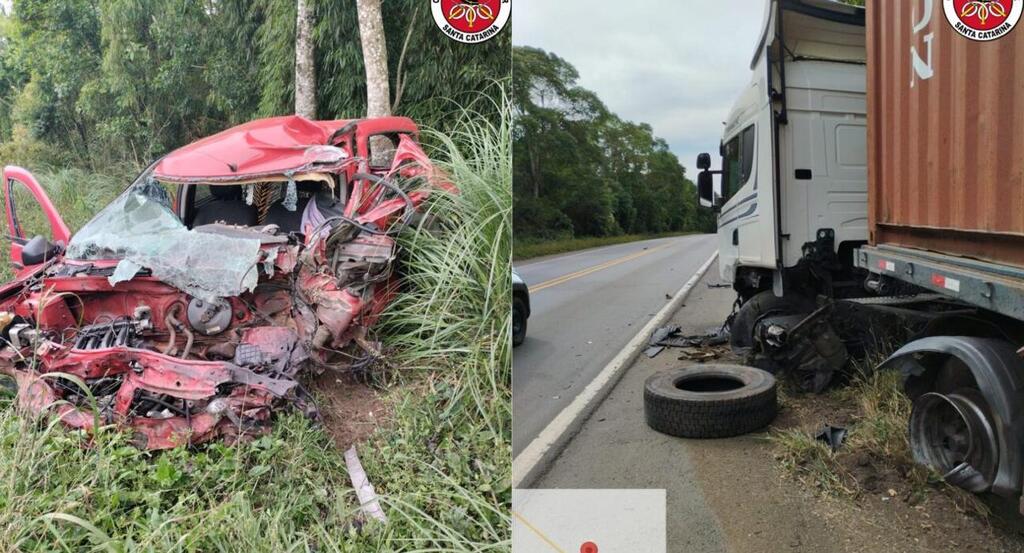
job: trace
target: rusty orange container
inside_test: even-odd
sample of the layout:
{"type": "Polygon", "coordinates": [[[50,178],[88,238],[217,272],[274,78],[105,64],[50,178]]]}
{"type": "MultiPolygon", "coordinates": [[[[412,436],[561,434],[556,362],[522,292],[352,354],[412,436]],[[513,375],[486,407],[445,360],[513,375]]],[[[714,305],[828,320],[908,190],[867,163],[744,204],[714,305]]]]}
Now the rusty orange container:
{"type": "Polygon", "coordinates": [[[871,0],[867,1],[868,92],[869,225],[871,243],[905,246],[1024,268],[1024,28],[1016,28],[1001,38],[982,43],[962,36],[948,23],[941,0],[871,0]]]}

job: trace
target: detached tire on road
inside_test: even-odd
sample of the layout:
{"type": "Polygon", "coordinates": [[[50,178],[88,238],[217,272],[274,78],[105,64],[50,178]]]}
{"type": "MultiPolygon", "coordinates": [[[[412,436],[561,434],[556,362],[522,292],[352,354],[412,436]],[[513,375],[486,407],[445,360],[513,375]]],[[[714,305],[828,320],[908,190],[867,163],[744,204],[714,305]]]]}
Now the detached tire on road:
{"type": "Polygon", "coordinates": [[[647,424],[656,431],[674,436],[688,438],[720,438],[740,435],[766,427],[774,418],[777,412],[776,380],[770,373],[753,367],[721,364],[708,364],[664,371],[651,376],[645,382],[644,407],[647,424]]]}

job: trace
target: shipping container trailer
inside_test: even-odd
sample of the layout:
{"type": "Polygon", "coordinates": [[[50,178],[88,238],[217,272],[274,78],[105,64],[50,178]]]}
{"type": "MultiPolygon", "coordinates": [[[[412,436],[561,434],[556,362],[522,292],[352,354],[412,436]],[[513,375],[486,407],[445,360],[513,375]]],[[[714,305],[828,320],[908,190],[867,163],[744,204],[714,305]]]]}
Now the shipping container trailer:
{"type": "MultiPolygon", "coordinates": [[[[871,287],[880,294],[905,285],[942,294],[944,300],[976,309],[972,324],[948,325],[948,330],[907,343],[883,364],[902,369],[907,377],[906,388],[914,402],[910,431],[915,458],[940,470],[947,480],[970,490],[1020,497],[1024,451],[1024,364],[1021,359],[1024,313],[1024,122],[1024,31],[1012,31],[994,40],[982,41],[961,35],[947,17],[948,8],[963,14],[968,2],[915,0],[870,3],[867,11],[868,101],[869,244],[855,252],[855,265],[870,272],[871,287]]],[[[1021,0],[996,0],[1008,21],[993,16],[987,24],[994,28],[1020,17],[1021,0]]]]}

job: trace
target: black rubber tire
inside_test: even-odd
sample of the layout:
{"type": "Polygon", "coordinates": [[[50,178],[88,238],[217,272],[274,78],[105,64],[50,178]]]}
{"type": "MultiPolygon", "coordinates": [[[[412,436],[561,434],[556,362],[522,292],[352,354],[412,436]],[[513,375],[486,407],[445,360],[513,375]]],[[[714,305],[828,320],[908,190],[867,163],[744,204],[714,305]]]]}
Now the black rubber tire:
{"type": "Polygon", "coordinates": [[[766,427],[775,418],[777,411],[776,379],[769,373],[753,367],[721,364],[708,364],[659,372],[645,380],[644,409],[647,424],[656,431],[673,436],[688,438],[722,438],[740,435],[766,427]],[[709,387],[713,389],[718,383],[732,383],[736,388],[723,391],[695,391],[694,388],[709,387]],[[689,389],[679,388],[687,384],[689,389]]]}
{"type": "Polygon", "coordinates": [[[513,313],[512,336],[512,343],[513,347],[521,345],[525,340],[527,329],[527,320],[528,318],[525,304],[522,299],[515,297],[512,305],[513,313]]]}
{"type": "Polygon", "coordinates": [[[730,326],[730,345],[734,351],[753,347],[753,333],[756,322],[766,313],[773,312],[782,315],[814,312],[815,306],[813,300],[802,296],[788,295],[778,298],[771,289],[759,293],[752,297],[740,307],[730,326]]]}

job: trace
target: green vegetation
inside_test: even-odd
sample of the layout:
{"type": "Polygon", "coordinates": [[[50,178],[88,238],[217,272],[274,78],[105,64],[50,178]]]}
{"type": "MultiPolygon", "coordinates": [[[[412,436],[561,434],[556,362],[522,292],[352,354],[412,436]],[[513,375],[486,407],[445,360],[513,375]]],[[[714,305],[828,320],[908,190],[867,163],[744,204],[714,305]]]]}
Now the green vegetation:
{"type": "Polygon", "coordinates": [[[612,114],[594,93],[577,85],[579,75],[574,67],[554,54],[530,47],[513,47],[515,124],[514,129],[514,187],[516,239],[530,241],[704,230],[714,230],[714,221],[710,211],[698,210],[695,187],[665,141],[654,136],[650,125],[627,122],[612,114]]]}
{"type": "Polygon", "coordinates": [[[127,444],[129,436],[108,428],[96,434],[89,448],[83,448],[81,436],[69,434],[57,422],[37,423],[17,416],[7,402],[0,412],[0,474],[0,548],[7,550],[95,550],[118,551],[227,550],[250,545],[247,549],[284,551],[293,540],[318,538],[317,532],[341,529],[354,509],[341,460],[329,448],[323,435],[295,416],[282,420],[273,433],[241,448],[216,444],[194,453],[182,448],[153,457],[127,444]]]}
{"type": "Polygon", "coordinates": [[[913,461],[906,432],[910,413],[910,401],[903,392],[900,374],[895,371],[860,373],[849,386],[829,392],[829,400],[839,404],[849,404],[856,409],[856,422],[849,430],[849,436],[840,450],[834,454],[823,442],[815,440],[811,432],[800,429],[790,429],[774,433],[771,438],[779,447],[779,459],[785,469],[802,479],[812,482],[825,493],[835,495],[855,495],[860,492],[856,480],[842,461],[856,455],[869,455],[890,467],[908,475],[916,491],[922,491],[929,478],[928,470],[913,461]]]}
{"type": "Polygon", "coordinates": [[[848,429],[848,437],[839,450],[834,452],[824,443],[815,439],[814,434],[806,429],[795,428],[772,432],[769,438],[776,446],[776,457],[785,471],[802,482],[813,486],[825,495],[851,499],[870,493],[889,495],[896,493],[918,503],[934,491],[942,491],[963,511],[987,516],[989,509],[978,497],[958,487],[942,484],[941,476],[914,461],[911,451],[907,431],[912,404],[902,390],[902,376],[895,370],[877,371],[869,369],[878,363],[863,362],[849,386],[830,391],[824,398],[832,408],[852,411],[854,422],[848,429]]]}
{"type": "Polygon", "coordinates": [[[458,195],[438,195],[428,211],[437,215],[436,224],[426,224],[402,237],[406,287],[382,318],[382,330],[397,370],[386,374],[404,384],[396,410],[397,424],[373,440],[374,449],[363,458],[369,472],[382,478],[377,488],[387,496],[386,503],[405,512],[408,523],[393,535],[392,548],[431,551],[508,551],[511,547],[511,301],[511,173],[510,108],[506,100],[493,108],[506,115],[497,126],[467,109],[457,119],[456,131],[430,137],[439,146],[433,157],[448,160],[441,167],[461,189],[458,195]]]}
{"type": "MultiPolygon", "coordinates": [[[[30,168],[78,166],[106,173],[111,166],[127,162],[137,169],[176,147],[228,127],[259,117],[292,113],[296,0],[218,0],[214,2],[111,0],[14,0],[12,15],[0,18],[0,162],[22,164],[30,168]]],[[[470,46],[444,39],[430,17],[428,5],[419,0],[392,0],[383,11],[395,112],[436,128],[447,128],[453,105],[469,102],[477,92],[510,73],[510,33],[505,32],[484,44],[470,46]]],[[[356,118],[365,115],[366,93],[355,5],[351,2],[308,0],[313,9],[319,119],[356,118]]],[[[496,119],[496,111],[484,115],[496,119]]]]}
{"type": "Polygon", "coordinates": [[[687,232],[669,232],[665,233],[640,235],[625,235],[547,240],[540,240],[516,239],[513,246],[513,258],[517,260],[605,246],[637,241],[690,234],[687,232]]]}

